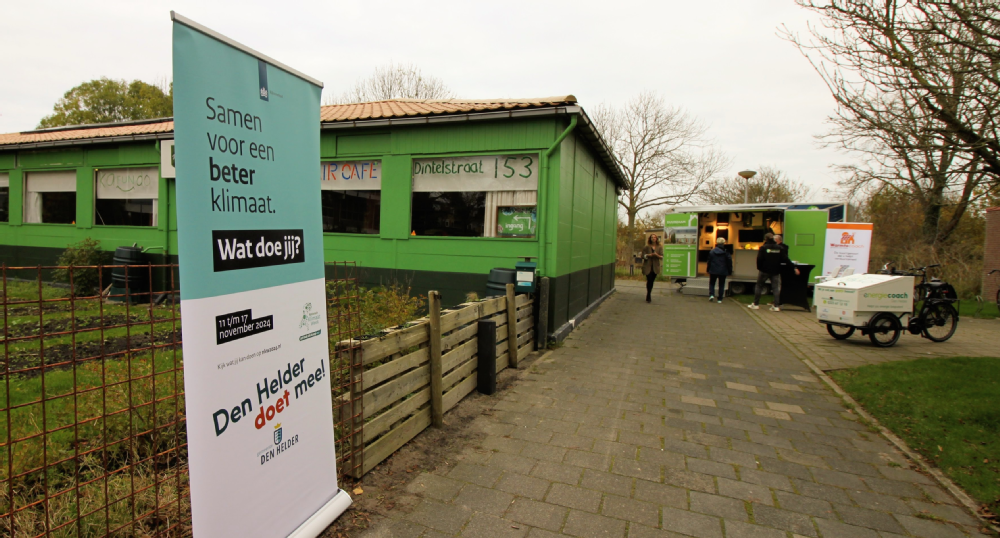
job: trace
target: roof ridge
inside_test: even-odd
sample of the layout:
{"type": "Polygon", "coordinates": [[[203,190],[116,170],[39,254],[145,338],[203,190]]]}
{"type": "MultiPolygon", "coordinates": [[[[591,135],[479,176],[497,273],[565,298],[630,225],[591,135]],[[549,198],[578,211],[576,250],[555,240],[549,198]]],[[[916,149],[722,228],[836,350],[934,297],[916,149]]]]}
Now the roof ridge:
{"type": "Polygon", "coordinates": [[[111,122],[88,124],[69,125],[46,128],[18,132],[23,135],[48,133],[64,131],[94,129],[115,127],[169,122],[173,121],[173,116],[168,117],[153,118],[134,120],[129,120],[118,122],[111,122]]]}
{"type": "Polygon", "coordinates": [[[529,98],[499,98],[477,99],[459,99],[455,98],[443,99],[432,99],[400,98],[324,105],[323,108],[361,105],[381,103],[413,103],[436,104],[485,104],[516,103],[526,104],[531,103],[552,103],[556,102],[565,103],[577,103],[576,97],[570,93],[569,95],[529,98]]]}

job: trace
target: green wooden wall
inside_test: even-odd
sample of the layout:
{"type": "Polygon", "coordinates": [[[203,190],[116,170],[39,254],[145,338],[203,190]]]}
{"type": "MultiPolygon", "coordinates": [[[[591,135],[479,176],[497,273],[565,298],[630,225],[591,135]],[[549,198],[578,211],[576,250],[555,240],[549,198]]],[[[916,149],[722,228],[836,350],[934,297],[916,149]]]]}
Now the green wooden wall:
{"type": "MultiPolygon", "coordinates": [[[[615,251],[616,197],[613,180],[582,138],[571,133],[546,160],[543,155],[569,124],[569,117],[547,117],[361,129],[329,129],[321,132],[321,156],[323,160],[382,159],[382,207],[379,235],[324,234],[325,259],[352,261],[375,272],[371,280],[425,275],[420,282],[411,282],[416,292],[425,293],[421,285],[446,287],[455,301],[463,291],[484,292],[485,276],[493,267],[512,267],[522,256],[538,257],[540,275],[553,277],[553,304],[550,324],[555,328],[611,289],[615,251]],[[505,238],[413,237],[410,233],[412,160],[418,158],[493,153],[533,153],[539,156],[539,236],[531,239],[505,238]]],[[[51,264],[66,245],[92,236],[108,250],[135,243],[147,247],[167,247],[152,252],[176,253],[176,229],[174,180],[160,180],[160,215],[158,225],[152,228],[96,226],[93,221],[95,170],[108,167],[156,166],[160,162],[157,142],[145,142],[116,145],[90,145],[57,150],[12,152],[0,150],[0,172],[10,173],[11,223],[0,223],[0,258],[10,265],[51,264]],[[76,224],[21,224],[24,173],[38,170],[75,170],[78,176],[76,224]]]]}

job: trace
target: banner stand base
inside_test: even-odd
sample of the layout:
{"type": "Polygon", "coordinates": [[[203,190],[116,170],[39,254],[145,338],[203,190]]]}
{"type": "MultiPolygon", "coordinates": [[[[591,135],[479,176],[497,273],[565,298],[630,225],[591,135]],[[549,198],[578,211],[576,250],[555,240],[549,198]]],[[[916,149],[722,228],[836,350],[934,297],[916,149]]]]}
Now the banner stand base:
{"type": "Polygon", "coordinates": [[[351,505],[353,501],[348,493],[340,489],[336,495],[288,536],[288,538],[314,538],[318,536],[338,517],[351,505]]]}

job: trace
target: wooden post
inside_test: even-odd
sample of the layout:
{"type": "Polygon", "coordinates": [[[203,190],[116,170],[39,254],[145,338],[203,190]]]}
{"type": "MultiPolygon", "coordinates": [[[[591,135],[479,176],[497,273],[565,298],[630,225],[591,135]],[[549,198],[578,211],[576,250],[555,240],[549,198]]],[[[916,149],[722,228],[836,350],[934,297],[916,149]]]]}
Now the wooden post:
{"type": "Polygon", "coordinates": [[[508,361],[510,367],[516,369],[518,366],[518,355],[517,314],[515,288],[514,283],[508,283],[506,286],[508,333],[508,361]]]}
{"type": "Polygon", "coordinates": [[[548,277],[543,277],[538,279],[538,291],[535,298],[534,313],[536,317],[535,346],[535,350],[543,350],[547,348],[548,340],[548,322],[549,300],[549,289],[550,281],[548,277]]]}
{"type": "Polygon", "coordinates": [[[347,406],[351,415],[349,424],[352,432],[351,447],[351,462],[352,470],[351,475],[358,480],[364,475],[364,441],[363,428],[365,420],[363,413],[363,354],[360,344],[339,352],[340,355],[350,361],[349,401],[347,406]]]}
{"type": "Polygon", "coordinates": [[[477,388],[480,393],[490,395],[494,394],[496,390],[496,336],[497,326],[496,321],[480,319],[477,324],[477,388]]]}
{"type": "Polygon", "coordinates": [[[443,427],[443,377],[441,357],[441,297],[438,291],[430,291],[428,295],[429,307],[429,321],[428,325],[429,335],[430,368],[431,382],[431,402],[432,424],[436,427],[443,427]]]}

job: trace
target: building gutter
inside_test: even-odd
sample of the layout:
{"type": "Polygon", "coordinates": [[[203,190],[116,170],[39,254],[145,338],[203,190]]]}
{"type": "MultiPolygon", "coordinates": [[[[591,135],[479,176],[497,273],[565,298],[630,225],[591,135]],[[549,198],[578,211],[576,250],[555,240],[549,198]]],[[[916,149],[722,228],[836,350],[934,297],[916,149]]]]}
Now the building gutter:
{"type": "Polygon", "coordinates": [[[539,244],[538,273],[543,276],[556,276],[547,273],[548,249],[547,235],[546,231],[548,227],[548,194],[551,188],[550,184],[551,174],[549,170],[550,157],[559,147],[563,140],[575,130],[578,124],[579,114],[573,114],[567,127],[541,156],[540,170],[544,171],[545,177],[544,183],[539,190],[538,203],[539,218],[538,235],[539,244]]]}
{"type": "Polygon", "coordinates": [[[105,137],[99,137],[46,141],[23,143],[4,144],[0,146],[0,151],[15,151],[27,149],[67,147],[88,145],[157,140],[167,140],[175,138],[172,130],[167,132],[139,134],[135,135],[124,135],[105,137]]]}

